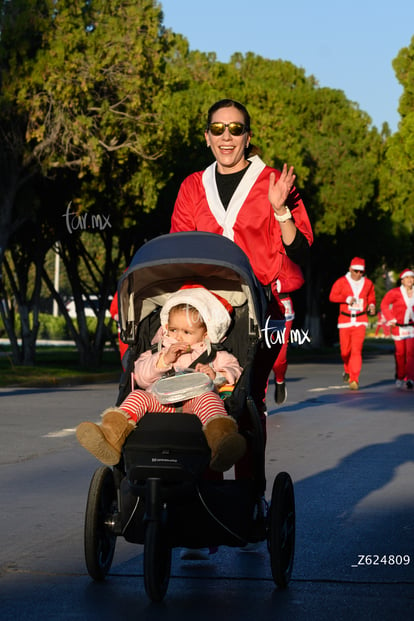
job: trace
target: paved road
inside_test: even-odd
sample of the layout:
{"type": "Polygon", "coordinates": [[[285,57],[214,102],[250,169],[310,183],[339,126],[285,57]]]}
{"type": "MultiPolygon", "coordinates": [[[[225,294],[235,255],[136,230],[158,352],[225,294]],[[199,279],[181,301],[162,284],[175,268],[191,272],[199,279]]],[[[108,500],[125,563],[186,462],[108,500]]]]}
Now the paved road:
{"type": "Polygon", "coordinates": [[[286,469],[294,479],[297,511],[297,544],[293,578],[286,592],[276,589],[271,578],[269,559],[265,544],[251,554],[223,547],[209,562],[183,563],[174,552],[171,580],[164,603],[150,604],[143,588],[142,548],[119,539],[112,569],[104,585],[91,582],[84,567],[82,531],[85,503],[89,480],[98,464],[76,444],[74,429],[83,418],[98,419],[98,413],[116,399],[116,384],[53,389],[6,389],[0,391],[0,519],[0,617],[3,621],[49,619],[69,620],[122,619],[210,619],[213,615],[220,621],[232,617],[306,621],[410,618],[414,603],[414,393],[397,391],[392,380],[393,362],[391,354],[365,358],[360,392],[350,392],[341,384],[341,364],[326,361],[291,365],[288,372],[288,402],[278,409],[273,402],[273,384],[269,389],[267,471],[269,493],[276,473],[286,469]]]}

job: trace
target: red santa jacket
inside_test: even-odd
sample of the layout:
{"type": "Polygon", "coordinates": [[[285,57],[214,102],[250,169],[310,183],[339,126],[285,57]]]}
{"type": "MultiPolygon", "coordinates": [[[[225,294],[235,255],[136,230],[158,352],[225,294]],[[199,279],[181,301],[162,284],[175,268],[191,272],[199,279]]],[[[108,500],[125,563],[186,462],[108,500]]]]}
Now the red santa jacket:
{"type": "Polygon", "coordinates": [[[283,304],[286,321],[294,321],[295,315],[292,299],[288,294],[301,288],[305,282],[302,271],[299,265],[290,260],[288,256],[282,254],[280,265],[280,270],[272,284],[272,290],[275,297],[279,297],[281,303],[283,304]]]}
{"type": "Polygon", "coordinates": [[[125,354],[128,349],[128,345],[123,342],[120,337],[120,326],[118,312],[118,294],[116,291],[110,306],[110,313],[112,317],[117,323],[118,339],[119,347],[121,363],[125,354]]]}
{"type": "MultiPolygon", "coordinates": [[[[250,165],[235,192],[226,210],[220,200],[215,177],[216,162],[203,171],[194,173],[185,179],[181,185],[174,208],[171,221],[171,232],[190,231],[196,230],[220,234],[234,241],[248,256],[254,272],[261,283],[265,285],[272,283],[282,274],[284,258],[286,253],[282,240],[280,226],[275,219],[268,197],[269,177],[271,172],[276,173],[276,179],[280,178],[280,172],[268,166],[257,156],[252,156],[250,165]]],[[[297,229],[303,233],[310,246],[313,241],[313,233],[307,213],[296,189],[293,188],[286,203],[291,210],[297,229]]],[[[286,274],[285,279],[290,277],[286,274]]]]}
{"type": "Polygon", "coordinates": [[[375,305],[375,292],[373,282],[364,276],[358,281],[353,280],[349,272],[344,276],[340,277],[333,285],[329,297],[330,302],[339,303],[339,315],[337,324],[338,328],[347,328],[362,325],[368,326],[367,308],[371,304],[375,305]],[[356,298],[356,302],[350,303],[351,298],[356,298]]]}
{"type": "Polygon", "coordinates": [[[385,295],[381,303],[381,310],[388,324],[391,325],[391,332],[393,340],[401,340],[407,338],[414,338],[414,296],[409,298],[404,287],[402,285],[388,291],[385,295]]]}

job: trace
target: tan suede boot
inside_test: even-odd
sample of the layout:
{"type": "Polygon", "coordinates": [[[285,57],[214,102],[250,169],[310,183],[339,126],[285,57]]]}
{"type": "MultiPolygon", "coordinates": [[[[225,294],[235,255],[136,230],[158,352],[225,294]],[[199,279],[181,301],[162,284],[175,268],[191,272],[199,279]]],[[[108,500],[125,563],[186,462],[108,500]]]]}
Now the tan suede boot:
{"type": "Polygon", "coordinates": [[[238,433],[238,427],[236,421],[232,417],[223,415],[217,415],[208,420],[203,429],[207,442],[211,450],[211,455],[210,468],[215,471],[222,472],[230,469],[244,454],[246,450],[246,442],[244,437],[238,433]]]}
{"type": "Polygon", "coordinates": [[[102,420],[101,424],[97,424],[90,422],[83,422],[77,427],[76,434],[78,440],[80,444],[100,461],[109,466],[117,464],[120,460],[122,447],[127,437],[133,430],[135,426],[135,422],[129,420],[126,412],[119,408],[110,408],[101,413],[102,420]]]}

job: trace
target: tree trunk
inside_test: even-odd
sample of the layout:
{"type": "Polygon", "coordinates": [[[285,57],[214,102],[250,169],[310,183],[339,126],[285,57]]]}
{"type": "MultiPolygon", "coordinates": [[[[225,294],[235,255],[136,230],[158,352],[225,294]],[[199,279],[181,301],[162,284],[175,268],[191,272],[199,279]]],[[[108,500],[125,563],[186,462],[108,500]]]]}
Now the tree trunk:
{"type": "Polygon", "coordinates": [[[22,340],[21,349],[21,363],[25,366],[35,366],[36,350],[36,342],[39,325],[38,321],[31,329],[29,310],[27,305],[20,305],[19,309],[21,325],[21,336],[22,340]]]}

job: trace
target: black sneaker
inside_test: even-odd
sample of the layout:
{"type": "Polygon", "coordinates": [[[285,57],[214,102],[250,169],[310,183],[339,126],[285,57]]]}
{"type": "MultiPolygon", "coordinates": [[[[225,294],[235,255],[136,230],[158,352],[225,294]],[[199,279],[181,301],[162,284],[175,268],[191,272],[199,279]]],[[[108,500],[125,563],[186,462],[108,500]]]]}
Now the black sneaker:
{"type": "Polygon", "coordinates": [[[279,383],[280,382],[275,382],[275,403],[279,405],[284,404],[287,398],[287,391],[286,387],[285,382],[279,383]]]}
{"type": "Polygon", "coordinates": [[[410,390],[412,390],[414,387],[414,381],[412,380],[407,380],[406,384],[406,388],[410,390]]]}
{"type": "Polygon", "coordinates": [[[343,379],[344,383],[348,383],[349,381],[349,373],[344,372],[343,375],[343,379]]]}

